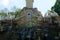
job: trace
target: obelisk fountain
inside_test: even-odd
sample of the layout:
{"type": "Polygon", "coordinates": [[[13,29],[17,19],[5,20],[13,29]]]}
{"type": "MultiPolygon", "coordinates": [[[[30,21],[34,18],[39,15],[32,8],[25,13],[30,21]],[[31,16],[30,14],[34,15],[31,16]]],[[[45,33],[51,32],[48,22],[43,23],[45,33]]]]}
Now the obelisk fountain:
{"type": "Polygon", "coordinates": [[[25,0],[26,2],[26,7],[24,7],[21,11],[19,16],[18,14],[18,18],[17,23],[20,25],[25,25],[31,27],[38,24],[38,18],[40,21],[40,18],[42,18],[41,12],[36,9],[38,8],[33,8],[33,6],[34,0],[25,0]]]}

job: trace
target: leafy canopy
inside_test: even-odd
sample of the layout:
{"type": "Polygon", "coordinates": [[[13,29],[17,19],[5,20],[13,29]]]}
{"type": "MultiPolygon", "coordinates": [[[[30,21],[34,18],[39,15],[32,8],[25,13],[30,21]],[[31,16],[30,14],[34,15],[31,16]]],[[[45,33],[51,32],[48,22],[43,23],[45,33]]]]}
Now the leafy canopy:
{"type": "Polygon", "coordinates": [[[59,17],[60,15],[60,0],[56,0],[56,1],[55,5],[50,9],[53,10],[57,13],[58,13],[59,17]]]}

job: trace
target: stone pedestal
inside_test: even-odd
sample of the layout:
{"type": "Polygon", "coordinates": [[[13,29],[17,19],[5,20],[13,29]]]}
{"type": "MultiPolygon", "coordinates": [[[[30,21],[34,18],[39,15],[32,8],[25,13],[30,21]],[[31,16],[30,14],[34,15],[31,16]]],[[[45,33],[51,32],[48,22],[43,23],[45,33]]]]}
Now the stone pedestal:
{"type": "Polygon", "coordinates": [[[26,7],[22,9],[20,15],[18,15],[16,19],[18,24],[21,25],[33,26],[38,24],[38,19],[39,21],[40,17],[42,18],[41,12],[40,12],[35,8],[28,8],[26,7]]]}

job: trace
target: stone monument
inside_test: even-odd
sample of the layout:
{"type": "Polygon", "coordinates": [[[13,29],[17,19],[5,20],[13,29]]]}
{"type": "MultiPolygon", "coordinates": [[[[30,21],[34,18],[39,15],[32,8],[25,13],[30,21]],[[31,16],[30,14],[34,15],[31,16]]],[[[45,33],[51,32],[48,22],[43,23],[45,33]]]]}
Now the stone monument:
{"type": "Polygon", "coordinates": [[[32,27],[33,26],[37,25],[38,23],[37,24],[38,19],[42,18],[42,16],[41,12],[36,9],[38,8],[33,8],[33,4],[34,0],[26,0],[26,7],[24,7],[21,11],[20,15],[18,15],[16,19],[18,24],[21,26],[21,25],[28,26],[32,27]]]}

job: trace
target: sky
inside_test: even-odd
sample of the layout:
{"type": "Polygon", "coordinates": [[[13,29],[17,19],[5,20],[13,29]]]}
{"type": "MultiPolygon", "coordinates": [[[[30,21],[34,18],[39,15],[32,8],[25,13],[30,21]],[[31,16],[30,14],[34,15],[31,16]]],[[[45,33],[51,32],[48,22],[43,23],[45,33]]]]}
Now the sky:
{"type": "MultiPolygon", "coordinates": [[[[17,7],[15,8],[20,8],[21,9],[26,6],[26,1],[24,0],[0,0],[0,9],[8,8],[6,9],[10,10],[15,6],[17,7]]],[[[49,10],[50,10],[53,5],[55,4],[56,0],[34,0],[34,1],[33,5],[34,3],[33,7],[36,8],[44,14],[45,13],[49,10]]]]}

